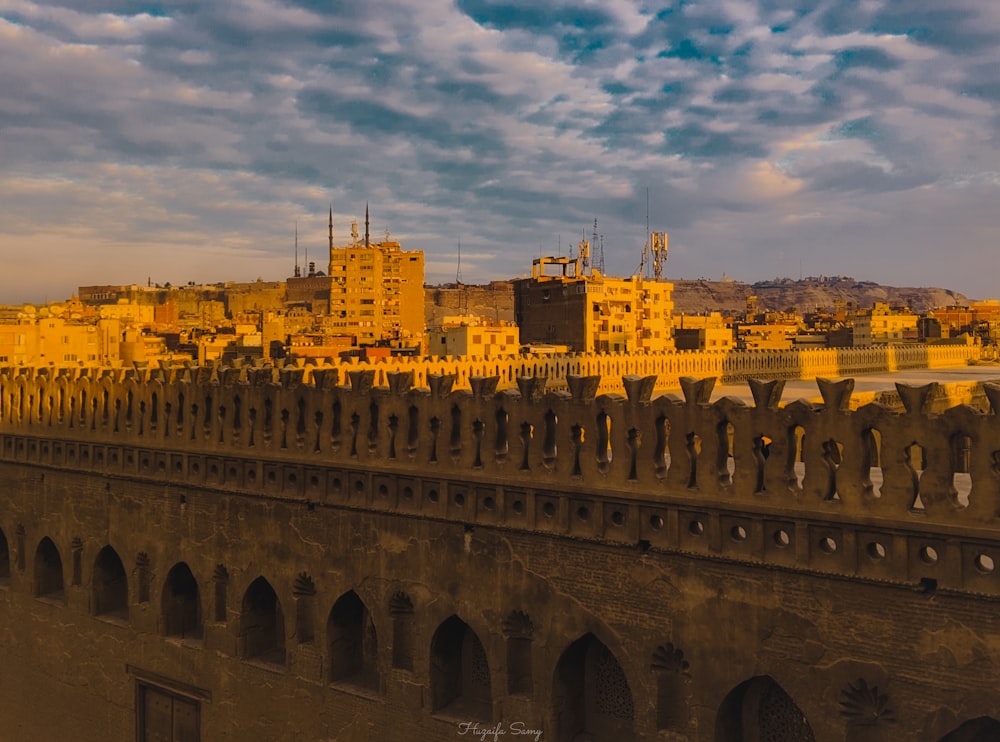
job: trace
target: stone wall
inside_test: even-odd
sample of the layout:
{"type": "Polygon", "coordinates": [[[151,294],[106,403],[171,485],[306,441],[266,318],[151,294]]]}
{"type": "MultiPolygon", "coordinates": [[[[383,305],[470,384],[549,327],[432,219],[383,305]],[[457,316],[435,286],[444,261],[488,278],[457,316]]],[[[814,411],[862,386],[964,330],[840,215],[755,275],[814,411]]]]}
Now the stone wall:
{"type": "Polygon", "coordinates": [[[712,380],[683,379],[683,397],[652,397],[654,378],[624,379],[625,395],[596,395],[600,379],[572,377],[568,393],[543,393],[537,380],[522,378],[517,389],[496,393],[496,379],[473,378],[470,391],[452,391],[450,377],[430,376],[428,388],[412,389],[410,374],[395,374],[380,388],[373,373],[355,372],[342,387],[331,370],[201,368],[78,376],[0,373],[0,529],[0,655],[5,665],[0,720],[34,738],[130,739],[141,707],[151,725],[161,701],[181,715],[195,709],[203,739],[457,739],[461,721],[543,731],[542,740],[571,739],[579,732],[619,739],[741,739],[743,734],[817,740],[938,739],[967,720],[1000,715],[1000,630],[996,627],[1000,432],[1000,387],[986,386],[991,413],[959,407],[934,416],[923,411],[932,387],[900,388],[906,411],[896,414],[876,404],[849,411],[850,381],[820,383],[824,406],[797,402],[779,409],[782,382],[752,382],[754,407],[727,399],[708,405],[712,380]]]}
{"type": "Polygon", "coordinates": [[[600,393],[622,393],[621,378],[626,375],[657,376],[656,390],[679,390],[681,376],[720,377],[724,383],[736,383],[752,378],[777,379],[806,379],[890,372],[907,369],[960,367],[980,358],[981,347],[977,345],[951,345],[933,346],[914,345],[864,348],[775,351],[691,351],[639,354],[520,355],[493,359],[398,357],[365,364],[352,359],[339,363],[321,365],[321,369],[335,369],[343,381],[351,371],[375,371],[377,385],[386,385],[391,373],[413,373],[415,386],[427,386],[431,375],[454,376],[454,388],[469,389],[472,377],[498,377],[498,389],[516,388],[518,377],[544,377],[550,389],[567,389],[567,376],[601,376],[600,393]]]}

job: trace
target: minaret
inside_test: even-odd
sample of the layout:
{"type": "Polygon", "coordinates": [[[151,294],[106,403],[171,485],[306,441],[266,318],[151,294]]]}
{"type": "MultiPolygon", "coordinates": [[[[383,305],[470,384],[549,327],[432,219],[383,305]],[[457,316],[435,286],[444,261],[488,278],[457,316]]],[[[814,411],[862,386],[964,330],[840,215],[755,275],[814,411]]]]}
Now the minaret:
{"type": "Polygon", "coordinates": [[[329,213],[329,221],[328,225],[329,235],[328,239],[329,253],[329,262],[327,275],[332,275],[333,271],[333,250],[334,252],[333,233],[332,204],[331,202],[329,213]]]}
{"type": "Polygon", "coordinates": [[[300,268],[298,262],[298,250],[297,227],[297,220],[295,226],[295,260],[293,276],[297,278],[301,277],[301,273],[300,268]]]}
{"type": "Polygon", "coordinates": [[[364,244],[367,249],[370,246],[369,229],[369,209],[368,202],[366,202],[365,230],[365,240],[364,244]]]}

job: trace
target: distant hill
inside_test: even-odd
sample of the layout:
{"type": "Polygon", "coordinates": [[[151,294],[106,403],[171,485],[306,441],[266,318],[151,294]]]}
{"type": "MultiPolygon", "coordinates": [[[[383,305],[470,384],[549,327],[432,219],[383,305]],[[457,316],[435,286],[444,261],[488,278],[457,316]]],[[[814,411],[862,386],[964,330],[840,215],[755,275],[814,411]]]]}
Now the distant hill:
{"type": "Polygon", "coordinates": [[[748,296],[757,295],[759,311],[767,310],[782,311],[791,308],[800,313],[822,310],[833,310],[838,301],[853,302],[860,308],[869,308],[876,302],[884,302],[894,306],[905,306],[918,313],[949,305],[968,305],[968,299],[962,294],[941,288],[884,286],[873,282],[861,281],[847,277],[826,277],[828,278],[779,279],[751,284],[733,281],[674,280],[675,313],[696,313],[718,310],[726,312],[741,312],[745,310],[748,296]]]}

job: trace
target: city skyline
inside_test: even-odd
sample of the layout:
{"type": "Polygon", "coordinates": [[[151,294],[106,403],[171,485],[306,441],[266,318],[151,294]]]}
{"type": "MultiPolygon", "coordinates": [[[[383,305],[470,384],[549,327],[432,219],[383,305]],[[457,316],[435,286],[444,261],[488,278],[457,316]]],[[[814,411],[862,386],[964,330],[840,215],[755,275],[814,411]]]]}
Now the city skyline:
{"type": "Polygon", "coordinates": [[[405,249],[426,251],[428,283],[452,281],[459,272],[467,284],[525,275],[538,255],[569,254],[598,218],[609,275],[635,272],[648,224],[671,235],[666,278],[731,277],[750,282],[778,276],[849,275],[894,286],[941,286],[981,299],[998,295],[987,267],[999,230],[991,215],[1000,183],[998,51],[1000,8],[973,2],[937,3],[828,2],[811,11],[801,2],[586,3],[409,2],[351,3],[332,13],[325,3],[244,2],[144,4],[94,0],[60,4],[0,0],[0,203],[0,253],[9,267],[0,278],[0,302],[59,300],[78,285],[280,280],[292,275],[296,224],[301,265],[309,258],[325,269],[327,209],[332,201],[337,244],[348,241],[351,217],[363,223],[365,202],[371,203],[373,235],[388,228],[405,249]]]}

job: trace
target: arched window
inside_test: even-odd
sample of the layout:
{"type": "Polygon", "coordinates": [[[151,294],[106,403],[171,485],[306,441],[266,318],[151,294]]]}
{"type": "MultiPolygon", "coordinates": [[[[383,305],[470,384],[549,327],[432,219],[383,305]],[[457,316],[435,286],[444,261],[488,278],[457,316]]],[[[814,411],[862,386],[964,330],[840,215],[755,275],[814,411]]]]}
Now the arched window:
{"type": "Polygon", "coordinates": [[[341,597],[332,608],[327,623],[327,632],[330,655],[330,680],[336,682],[345,682],[374,690],[378,690],[379,676],[377,657],[377,636],[368,609],[355,592],[351,591],[341,597]]]}
{"type": "Polygon", "coordinates": [[[34,563],[35,595],[40,597],[44,596],[64,601],[65,599],[62,562],[57,548],[50,538],[46,537],[41,540],[36,550],[34,563]]]}
{"type": "Polygon", "coordinates": [[[807,719],[791,697],[769,676],[758,676],[743,683],[730,692],[723,702],[717,715],[715,737],[716,742],[741,742],[747,739],[760,739],[778,742],[813,742],[815,738],[807,719]]]}
{"type": "Polygon", "coordinates": [[[7,583],[10,578],[10,561],[9,546],[4,532],[0,529],[0,583],[7,583]]]}
{"type": "Polygon", "coordinates": [[[964,723],[948,734],[941,738],[940,742],[992,742],[1000,738],[1000,722],[990,717],[980,717],[964,723]]]}
{"type": "Polygon", "coordinates": [[[124,619],[128,619],[128,595],[127,578],[123,564],[116,551],[110,546],[105,546],[98,554],[94,564],[94,570],[92,582],[93,594],[93,611],[95,615],[109,615],[124,619]]]}
{"type": "Polygon", "coordinates": [[[285,666],[285,634],[282,610],[276,594],[267,580],[259,576],[249,587],[243,597],[240,623],[241,655],[246,659],[253,659],[278,665],[285,666]]]}
{"type": "Polygon", "coordinates": [[[200,639],[202,635],[202,623],[200,597],[197,582],[187,564],[182,562],[173,566],[167,576],[164,586],[161,600],[162,608],[162,630],[165,636],[200,639]]]}
{"type": "Polygon", "coordinates": [[[432,710],[469,720],[488,721],[492,720],[492,701],[490,671],[485,651],[477,635],[466,623],[456,616],[452,616],[439,626],[432,639],[430,663],[432,710]]]}
{"type": "Polygon", "coordinates": [[[556,667],[553,691],[553,702],[557,726],[555,739],[569,742],[584,734],[597,739],[633,739],[634,706],[632,694],[624,671],[610,650],[592,634],[587,634],[570,645],[563,653],[556,667]]]}

